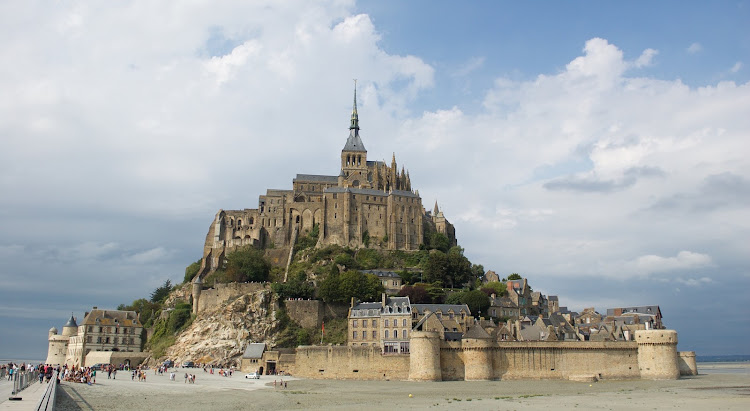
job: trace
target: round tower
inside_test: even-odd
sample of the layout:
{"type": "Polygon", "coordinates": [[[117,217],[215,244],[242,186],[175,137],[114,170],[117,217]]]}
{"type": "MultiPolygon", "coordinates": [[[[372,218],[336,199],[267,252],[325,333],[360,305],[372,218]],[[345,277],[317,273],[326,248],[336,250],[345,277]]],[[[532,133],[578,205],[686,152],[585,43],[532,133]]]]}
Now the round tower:
{"type": "Polygon", "coordinates": [[[67,323],[63,326],[63,328],[62,335],[68,337],[74,336],[78,334],[78,326],[76,321],[73,315],[71,313],[71,316],[67,323]]]}
{"type": "Polygon", "coordinates": [[[491,339],[465,338],[462,341],[462,349],[464,365],[465,369],[464,374],[465,381],[488,380],[493,380],[492,349],[493,342],[491,339]]]}
{"type": "Polygon", "coordinates": [[[680,375],[680,371],[678,363],[678,356],[676,348],[677,344],[677,332],[673,330],[638,330],[635,334],[635,340],[638,345],[638,361],[641,378],[657,380],[662,379],[678,379],[680,375]]]}
{"type": "Polygon", "coordinates": [[[696,355],[694,351],[684,351],[678,352],[679,358],[679,367],[680,375],[697,375],[698,373],[696,361],[696,355]]]}
{"type": "Polygon", "coordinates": [[[67,348],[69,337],[62,335],[58,335],[58,330],[53,326],[48,333],[48,355],[45,364],[57,365],[61,365],[65,363],[67,348]]]}
{"type": "Polygon", "coordinates": [[[192,311],[194,315],[198,313],[198,305],[202,289],[202,280],[198,274],[192,284],[192,292],[193,302],[192,311]]]}
{"type": "Polygon", "coordinates": [[[442,376],[440,361],[440,338],[438,333],[433,331],[412,331],[410,338],[410,359],[409,380],[418,381],[442,381],[442,376]]]}

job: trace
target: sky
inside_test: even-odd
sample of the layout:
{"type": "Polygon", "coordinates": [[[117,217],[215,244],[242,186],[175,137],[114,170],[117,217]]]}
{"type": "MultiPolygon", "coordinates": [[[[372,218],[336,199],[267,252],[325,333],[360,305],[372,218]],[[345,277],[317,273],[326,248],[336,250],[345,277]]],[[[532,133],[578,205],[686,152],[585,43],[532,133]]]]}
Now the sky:
{"type": "Polygon", "coordinates": [[[659,304],[667,326],[679,332],[679,350],[696,350],[698,355],[750,354],[750,248],[750,114],[750,1],[581,2],[427,1],[116,1],[0,1],[0,358],[45,359],[47,331],[95,306],[111,308],[147,296],[167,279],[181,283],[185,267],[200,258],[207,231],[218,209],[255,208],[267,188],[289,189],[296,173],[338,175],[340,152],[347,138],[355,77],[362,138],[371,160],[396,160],[407,168],[426,208],[437,202],[456,229],[458,240],[470,260],[502,275],[521,273],[535,290],[558,297],[571,310],[659,304]]]}

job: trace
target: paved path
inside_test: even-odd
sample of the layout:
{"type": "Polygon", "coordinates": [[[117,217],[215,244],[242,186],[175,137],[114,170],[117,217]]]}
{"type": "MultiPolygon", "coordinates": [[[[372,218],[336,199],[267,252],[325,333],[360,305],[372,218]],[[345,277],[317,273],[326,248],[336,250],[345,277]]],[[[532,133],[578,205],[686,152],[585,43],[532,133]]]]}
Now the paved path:
{"type": "Polygon", "coordinates": [[[24,390],[17,394],[16,396],[22,398],[22,400],[8,400],[12,393],[13,385],[11,381],[0,381],[0,410],[32,410],[36,408],[47,387],[46,383],[41,384],[37,383],[33,383],[24,390]]]}

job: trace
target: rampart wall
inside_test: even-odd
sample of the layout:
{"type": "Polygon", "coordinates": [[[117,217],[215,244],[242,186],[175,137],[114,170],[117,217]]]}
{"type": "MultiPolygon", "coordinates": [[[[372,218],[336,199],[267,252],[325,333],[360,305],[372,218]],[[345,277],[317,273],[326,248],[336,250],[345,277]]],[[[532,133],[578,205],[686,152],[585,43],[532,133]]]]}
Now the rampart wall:
{"type": "MultiPolygon", "coordinates": [[[[639,365],[639,344],[635,342],[496,342],[488,340],[436,341],[425,333],[414,332],[412,336],[412,351],[410,355],[383,355],[380,347],[336,346],[306,346],[297,348],[295,363],[289,366],[294,375],[309,378],[369,380],[382,379],[431,381],[448,380],[491,380],[550,379],[581,380],[654,378],[649,374],[642,375],[639,365]]],[[[668,365],[672,358],[651,358],[652,363],[662,361],[668,365]]]]}
{"type": "Polygon", "coordinates": [[[408,380],[410,355],[394,354],[382,355],[380,347],[336,346],[302,346],[297,348],[295,363],[292,369],[292,375],[307,378],[315,379],[382,380],[386,379],[397,380],[408,380]]]}
{"type": "Polygon", "coordinates": [[[320,327],[322,321],[334,318],[346,318],[348,315],[348,310],[349,306],[345,304],[328,304],[318,300],[285,300],[285,307],[290,318],[304,328],[320,327]]]}
{"type": "Polygon", "coordinates": [[[235,298],[242,295],[249,294],[264,289],[266,285],[263,283],[228,283],[224,284],[216,284],[214,288],[201,290],[197,309],[199,313],[209,308],[216,307],[231,298],[235,298]]]}

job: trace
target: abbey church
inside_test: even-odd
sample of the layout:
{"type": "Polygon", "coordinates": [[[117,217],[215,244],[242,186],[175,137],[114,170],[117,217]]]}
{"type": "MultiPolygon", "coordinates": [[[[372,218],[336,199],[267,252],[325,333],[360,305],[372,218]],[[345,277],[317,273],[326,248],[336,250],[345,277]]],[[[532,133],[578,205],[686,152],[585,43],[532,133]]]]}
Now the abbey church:
{"type": "Polygon", "coordinates": [[[307,235],[316,227],[319,247],[334,244],[352,248],[371,247],[392,250],[417,250],[433,232],[439,232],[448,237],[452,245],[457,244],[454,228],[439,209],[437,203],[431,212],[424,209],[418,190],[414,190],[409,174],[403,166],[399,172],[394,153],[390,166],[382,161],[369,161],[360,133],[355,87],[353,108],[348,137],[340,155],[340,172],[336,175],[298,174],[292,181],[292,190],[268,189],[265,195],[260,195],[258,209],[220,210],[209,228],[204,248],[203,260],[199,278],[216,269],[226,253],[247,245],[265,248],[288,248],[294,244],[298,236],[307,235]]]}

